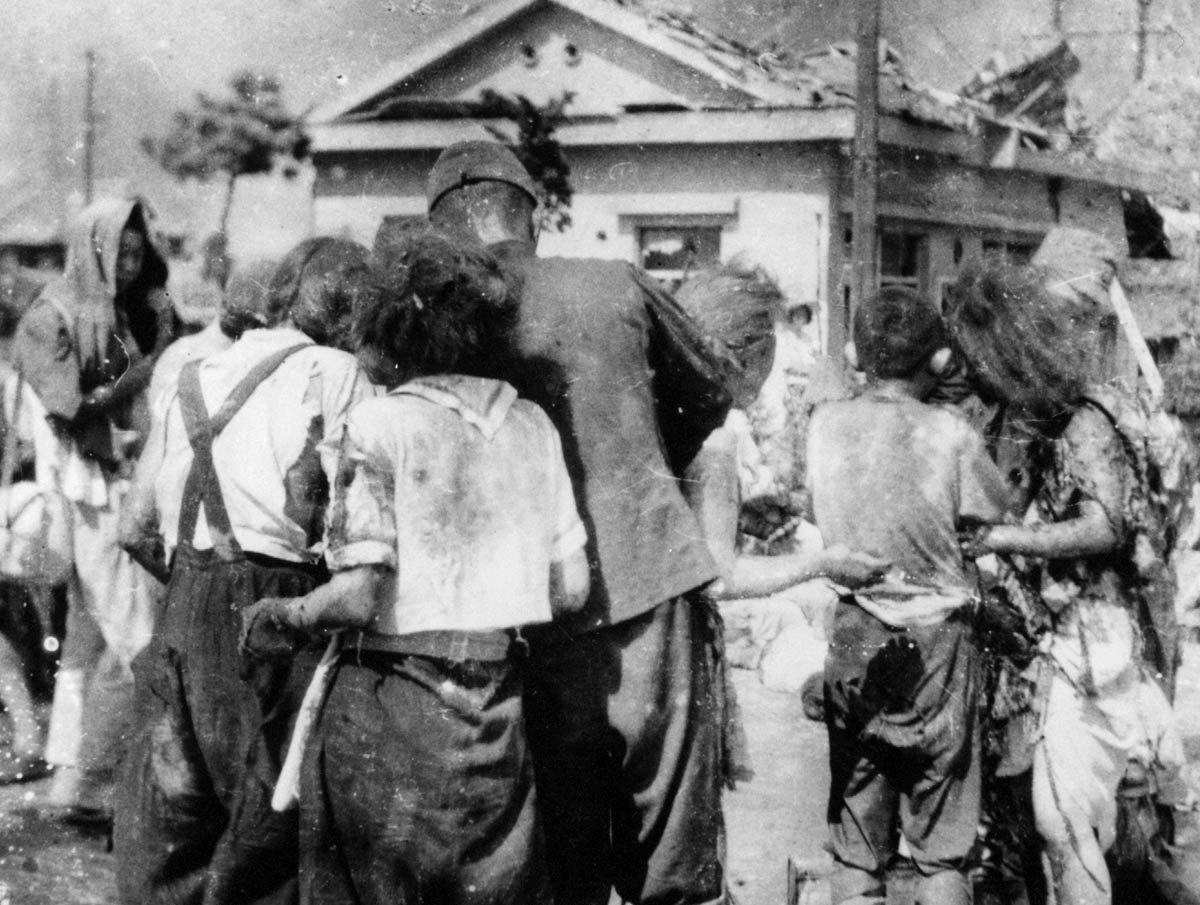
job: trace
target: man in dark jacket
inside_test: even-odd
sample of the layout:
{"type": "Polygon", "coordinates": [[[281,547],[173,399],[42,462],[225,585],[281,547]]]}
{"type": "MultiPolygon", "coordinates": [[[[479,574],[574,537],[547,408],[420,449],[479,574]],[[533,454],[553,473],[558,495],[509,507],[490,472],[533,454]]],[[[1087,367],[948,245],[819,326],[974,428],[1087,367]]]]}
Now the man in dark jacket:
{"type": "Polygon", "coordinates": [[[582,612],[532,638],[525,708],[557,902],[605,904],[613,887],[627,901],[696,903],[723,900],[720,714],[721,693],[715,619],[699,590],[718,575],[698,522],[681,493],[677,474],[692,447],[723,420],[728,403],[717,370],[685,316],[624,261],[535,257],[535,187],[517,159],[503,145],[464,141],[445,150],[430,173],[427,189],[430,217],[439,226],[472,233],[500,257],[510,276],[522,284],[516,339],[519,360],[511,383],[546,410],[560,432],[579,510],[588,529],[592,592],[582,612]]]}

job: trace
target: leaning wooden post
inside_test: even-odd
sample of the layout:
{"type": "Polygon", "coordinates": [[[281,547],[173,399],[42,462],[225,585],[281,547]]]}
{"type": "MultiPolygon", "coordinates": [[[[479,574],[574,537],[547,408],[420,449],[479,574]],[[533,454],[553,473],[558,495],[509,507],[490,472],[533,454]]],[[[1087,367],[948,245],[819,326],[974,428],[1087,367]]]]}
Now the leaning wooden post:
{"type": "Polygon", "coordinates": [[[1161,404],[1164,394],[1164,383],[1153,356],[1137,323],[1125,292],[1119,281],[1115,277],[1110,286],[1110,300],[1126,338],[1129,343],[1151,396],[1155,403],[1161,404]]]}

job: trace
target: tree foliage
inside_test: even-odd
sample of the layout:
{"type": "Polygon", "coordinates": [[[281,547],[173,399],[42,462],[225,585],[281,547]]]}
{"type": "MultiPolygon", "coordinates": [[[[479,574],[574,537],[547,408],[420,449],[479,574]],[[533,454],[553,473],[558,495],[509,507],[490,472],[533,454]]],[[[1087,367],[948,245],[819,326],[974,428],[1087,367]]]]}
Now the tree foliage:
{"type": "MultiPolygon", "coordinates": [[[[247,70],[236,73],[229,81],[229,96],[217,98],[197,92],[193,108],[175,112],[170,131],[163,138],[142,137],[142,148],[168,172],[180,180],[208,181],[223,174],[229,182],[222,220],[223,232],[235,181],[240,176],[271,172],[276,160],[282,158],[298,162],[308,155],[308,142],[297,119],[284,108],[280,81],[272,75],[247,70]]],[[[296,173],[294,166],[283,171],[289,177],[296,173]]]]}
{"type": "Polygon", "coordinates": [[[517,135],[514,143],[502,129],[487,125],[489,132],[510,147],[530,174],[538,189],[540,226],[561,232],[571,225],[570,207],[573,195],[570,179],[570,168],[555,134],[556,128],[568,120],[565,111],[574,96],[570,91],[540,107],[523,95],[509,96],[485,88],[481,96],[481,104],[485,115],[508,119],[517,126],[517,135]]]}

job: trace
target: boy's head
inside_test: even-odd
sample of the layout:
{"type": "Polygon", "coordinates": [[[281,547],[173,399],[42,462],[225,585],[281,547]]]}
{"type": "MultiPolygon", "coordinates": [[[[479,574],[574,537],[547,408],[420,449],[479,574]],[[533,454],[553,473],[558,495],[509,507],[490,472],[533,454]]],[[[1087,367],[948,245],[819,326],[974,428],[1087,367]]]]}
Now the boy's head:
{"type": "Polygon", "coordinates": [[[853,327],[853,337],[858,366],[874,379],[911,379],[924,371],[939,372],[949,363],[949,335],[940,313],[916,291],[903,287],[888,286],[881,289],[875,297],[866,300],[856,310],[853,327]]]}

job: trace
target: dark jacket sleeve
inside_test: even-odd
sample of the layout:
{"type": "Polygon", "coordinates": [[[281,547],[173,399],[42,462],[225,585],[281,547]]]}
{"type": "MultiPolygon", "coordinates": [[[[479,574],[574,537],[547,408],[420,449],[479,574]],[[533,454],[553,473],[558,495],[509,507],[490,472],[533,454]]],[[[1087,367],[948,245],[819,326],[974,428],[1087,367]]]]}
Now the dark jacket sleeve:
{"type": "Polygon", "coordinates": [[[708,348],[697,325],[678,303],[649,276],[635,267],[630,270],[643,294],[650,324],[649,358],[655,373],[654,387],[660,428],[670,464],[676,474],[681,475],[698,452],[711,432],[723,424],[732,404],[726,365],[708,348]]]}
{"type": "Polygon", "coordinates": [[[67,420],[74,419],[82,402],[80,366],[73,345],[69,328],[54,305],[43,298],[35,302],[21,318],[14,341],[14,362],[49,413],[67,420]]]}

